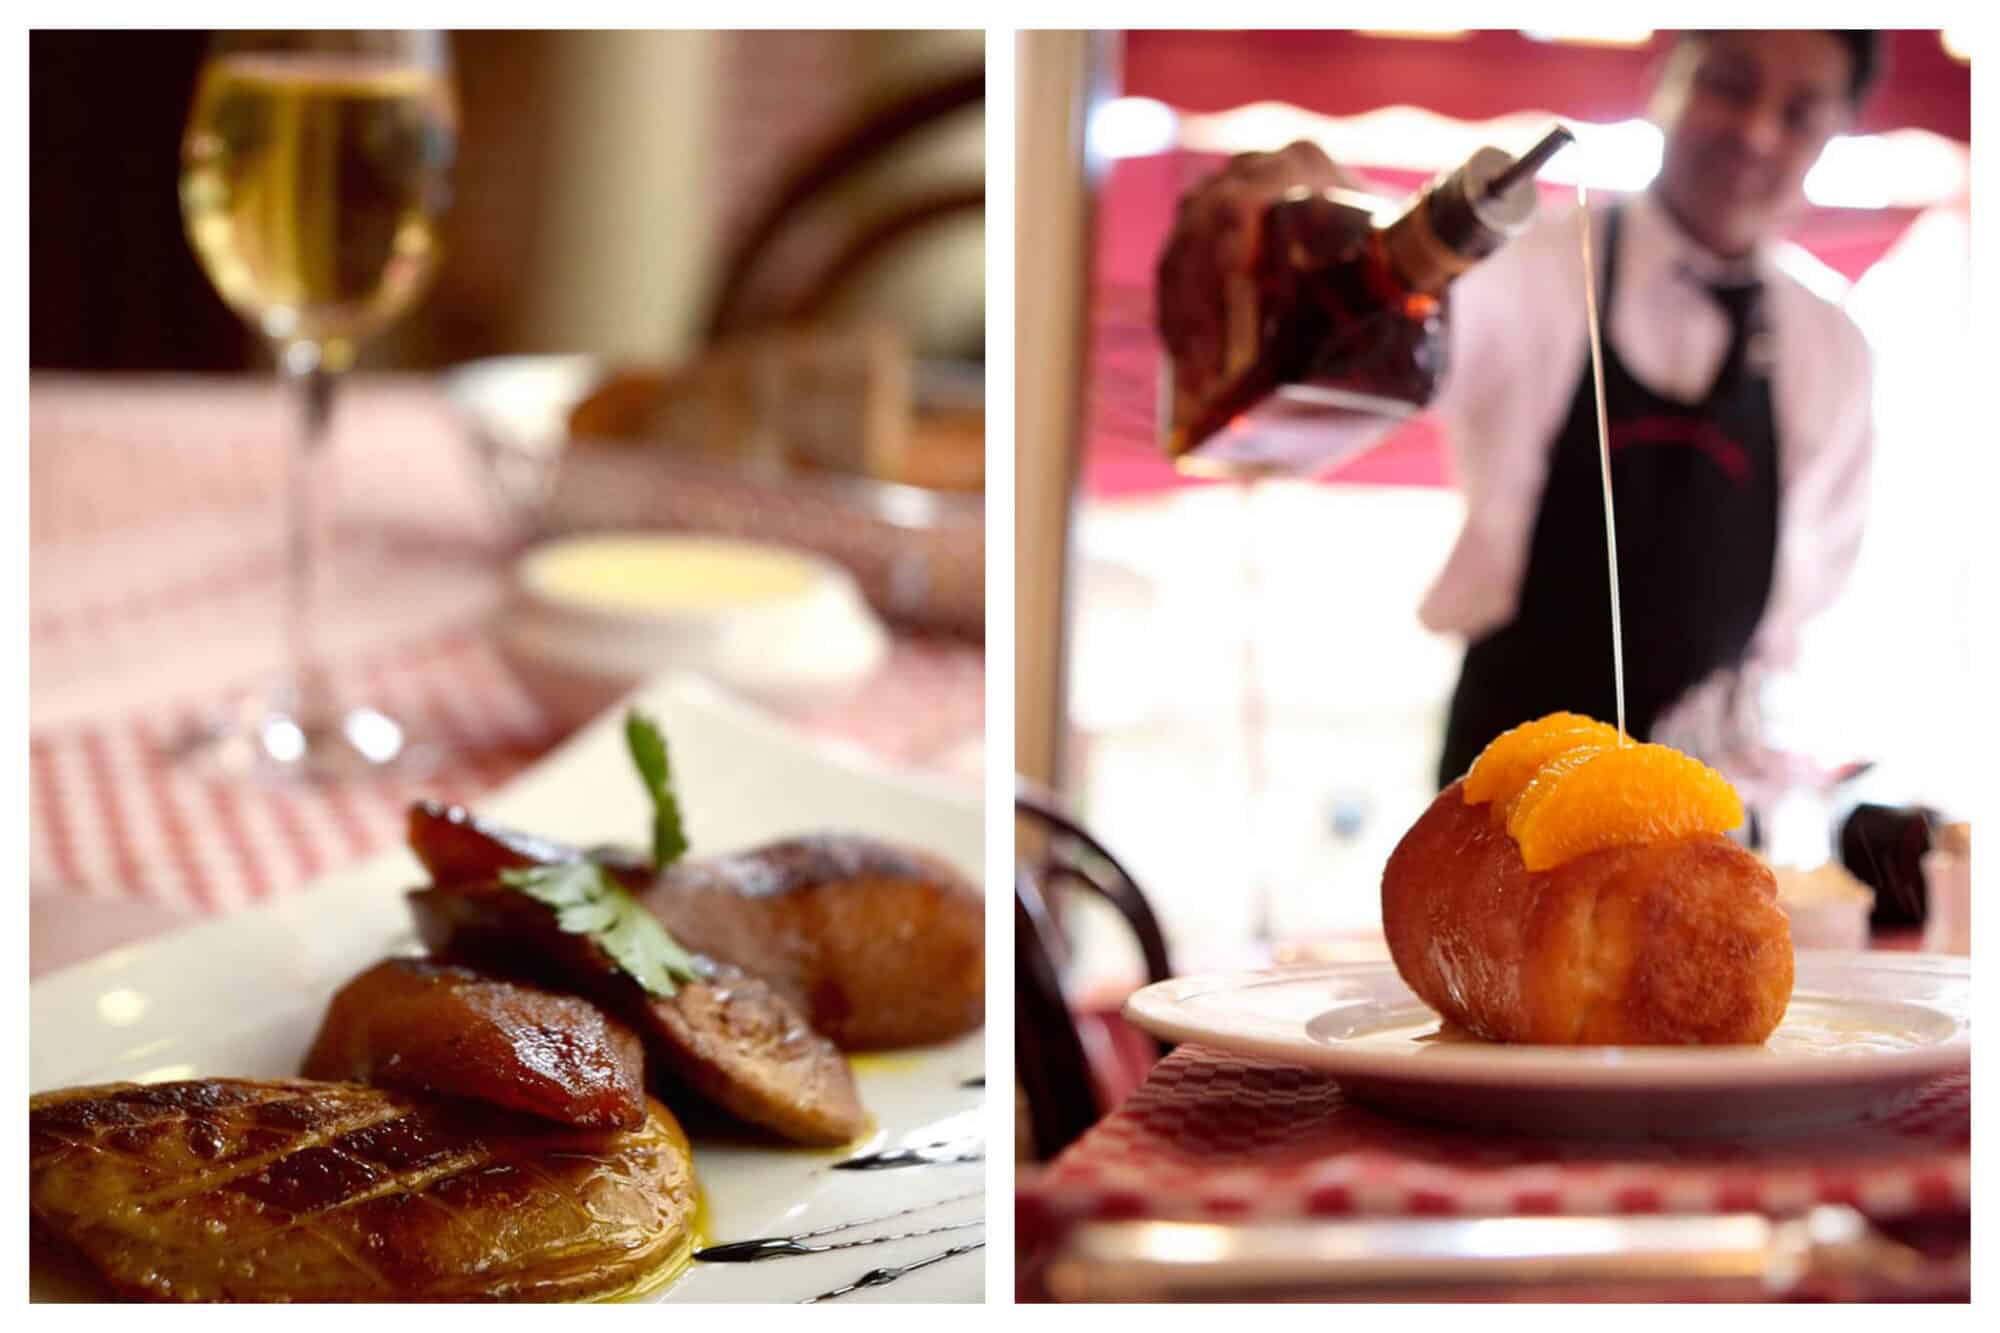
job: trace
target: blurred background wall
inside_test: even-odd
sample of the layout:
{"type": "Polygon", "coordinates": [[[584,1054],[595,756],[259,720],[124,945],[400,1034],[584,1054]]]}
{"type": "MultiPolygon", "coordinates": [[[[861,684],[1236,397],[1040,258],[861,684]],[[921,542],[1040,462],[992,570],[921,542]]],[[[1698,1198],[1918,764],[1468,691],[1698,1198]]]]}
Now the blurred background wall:
{"type": "MultiPolygon", "coordinates": [[[[504,352],[580,351],[618,360],[675,359],[700,343],[725,253],[793,171],[874,110],[951,75],[978,71],[984,55],[981,32],[603,32],[471,31],[452,34],[464,122],[447,253],[428,298],[414,315],[363,351],[364,365],[427,368],[504,352]]],[[[176,194],[180,134],[207,34],[193,31],[35,32],[30,35],[30,360],[35,369],[226,370],[258,365],[264,353],[213,293],[184,242],[176,194]]],[[[854,268],[825,309],[889,314],[923,358],[977,359],[983,350],[983,227],[976,209],[929,216],[854,268]]],[[[882,164],[842,180],[791,227],[764,267],[809,269],[812,256],[896,197],[918,197],[983,175],[983,113],[976,104],[937,118],[882,164]]]]}

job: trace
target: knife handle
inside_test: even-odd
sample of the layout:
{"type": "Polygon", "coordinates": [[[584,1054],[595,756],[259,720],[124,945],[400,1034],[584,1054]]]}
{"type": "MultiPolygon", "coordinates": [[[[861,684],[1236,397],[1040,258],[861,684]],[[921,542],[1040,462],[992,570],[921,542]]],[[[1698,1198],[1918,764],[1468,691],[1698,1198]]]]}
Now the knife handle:
{"type": "Polygon", "coordinates": [[[1787,1293],[1809,1277],[1840,1272],[1892,1276],[1914,1272],[1922,1260],[1915,1252],[1877,1233],[1860,1213],[1846,1206],[1828,1205],[1785,1219],[1754,1214],[1266,1222],[1234,1225],[1178,1222],[1083,1223],[1073,1229],[1044,1272],[1047,1290],[1058,1301],[1333,1299],[1466,1299],[1484,1295],[1545,1297],[1553,1291],[1631,1285],[1651,1287],[1693,1283],[1750,1299],[1787,1293]]]}

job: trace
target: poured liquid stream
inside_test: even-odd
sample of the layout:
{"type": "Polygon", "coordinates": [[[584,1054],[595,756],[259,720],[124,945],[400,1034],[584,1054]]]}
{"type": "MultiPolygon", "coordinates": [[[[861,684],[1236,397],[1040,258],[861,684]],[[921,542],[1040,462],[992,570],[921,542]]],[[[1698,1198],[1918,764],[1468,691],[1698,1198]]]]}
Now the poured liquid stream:
{"type": "Polygon", "coordinates": [[[1627,741],[1620,595],[1602,345],[1586,187],[1578,184],[1580,236],[1586,308],[1599,438],[1604,514],[1608,556],[1614,678],[1617,712],[1616,722],[1621,748],[1627,741]]]}

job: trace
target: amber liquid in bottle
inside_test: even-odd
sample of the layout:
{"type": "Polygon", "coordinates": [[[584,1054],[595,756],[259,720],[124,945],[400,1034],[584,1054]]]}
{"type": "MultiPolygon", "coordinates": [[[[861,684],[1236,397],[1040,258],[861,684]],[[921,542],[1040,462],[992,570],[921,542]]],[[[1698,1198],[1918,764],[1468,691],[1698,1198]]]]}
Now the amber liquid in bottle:
{"type": "Polygon", "coordinates": [[[1446,371],[1445,292],[1450,283],[1524,227],[1535,211],[1534,175],[1573,135],[1560,125],[1520,158],[1483,147],[1456,170],[1439,176],[1390,221],[1376,200],[1344,190],[1297,191],[1268,204],[1259,217],[1248,271],[1222,275],[1218,302],[1200,299],[1214,269],[1189,259],[1178,236],[1161,261],[1159,307],[1163,340],[1204,364],[1170,364],[1162,413],[1164,446],[1182,470],[1215,475],[1313,475],[1327,470],[1386,436],[1393,424],[1430,403],[1446,371]],[[1218,337],[1203,338],[1220,305],[1218,337]]]}
{"type": "Polygon", "coordinates": [[[1331,190],[1278,201],[1266,210],[1248,283],[1256,314],[1255,357],[1218,387],[1176,385],[1167,447],[1183,470],[1205,475],[1312,475],[1371,443],[1394,421],[1429,402],[1444,372],[1444,329],[1440,294],[1413,284],[1400,269],[1388,235],[1356,197],[1331,190]]]}

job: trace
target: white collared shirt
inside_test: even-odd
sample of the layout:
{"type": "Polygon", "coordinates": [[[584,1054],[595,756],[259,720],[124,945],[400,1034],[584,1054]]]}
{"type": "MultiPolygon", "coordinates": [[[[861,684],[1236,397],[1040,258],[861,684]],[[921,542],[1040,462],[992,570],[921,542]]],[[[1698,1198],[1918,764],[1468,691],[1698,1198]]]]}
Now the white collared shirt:
{"type": "MultiPolygon", "coordinates": [[[[1738,265],[1726,265],[1686,236],[1649,191],[1629,197],[1622,218],[1613,309],[1603,313],[1606,336],[1637,380],[1663,397],[1693,403],[1705,395],[1726,354],[1730,322],[1704,285],[1756,276],[1766,284],[1762,309],[1769,339],[1751,353],[1770,357],[1780,480],[1779,532],[1772,587],[1746,666],[1782,668],[1797,658],[1801,625],[1836,598],[1859,552],[1873,440],[1870,353],[1859,328],[1842,308],[1846,282],[1795,245],[1772,244],[1738,265]]],[[[1515,610],[1552,446],[1587,367],[1587,334],[1577,209],[1548,212],[1521,236],[1461,278],[1450,291],[1448,370],[1435,406],[1449,437],[1456,483],[1467,499],[1467,522],[1419,612],[1427,628],[1474,638],[1509,621],[1515,610]]],[[[1592,239],[1603,270],[1604,209],[1592,204],[1592,239]]]]}

